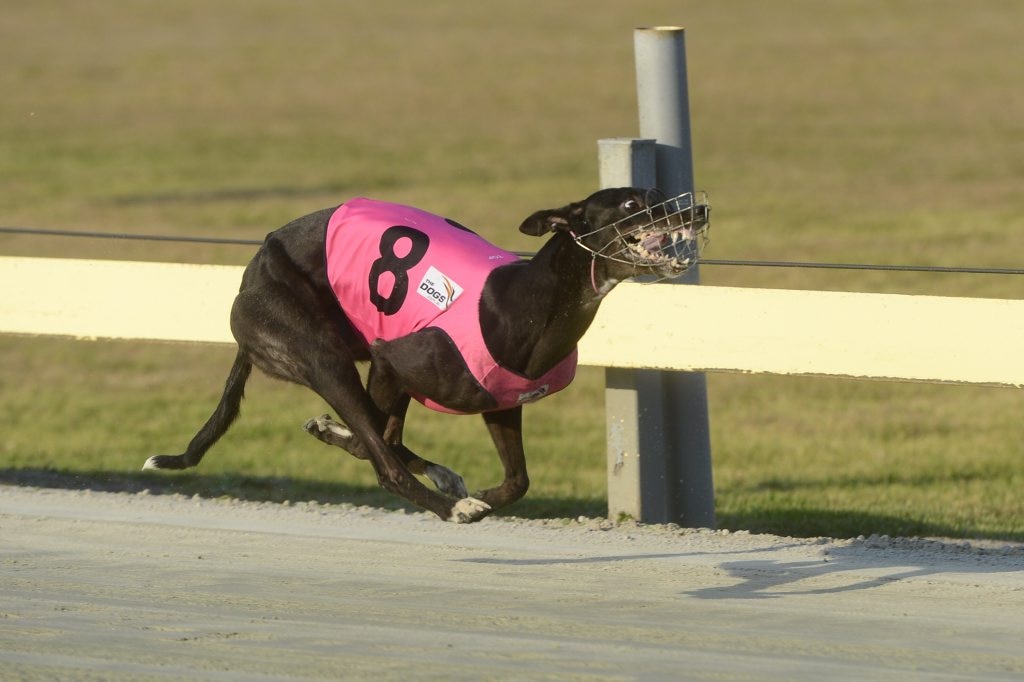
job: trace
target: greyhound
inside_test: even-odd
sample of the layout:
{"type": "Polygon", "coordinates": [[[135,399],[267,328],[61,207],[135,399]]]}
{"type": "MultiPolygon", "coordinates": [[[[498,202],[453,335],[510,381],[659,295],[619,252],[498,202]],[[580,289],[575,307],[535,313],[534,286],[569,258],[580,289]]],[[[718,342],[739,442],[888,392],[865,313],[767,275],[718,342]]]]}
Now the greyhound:
{"type": "Polygon", "coordinates": [[[321,396],[344,423],[325,415],[306,421],[304,429],[320,440],[371,462],[381,487],[446,520],[471,523],[523,497],[529,485],[522,439],[522,406],[568,386],[576,369],[576,344],[591,323],[603,298],[619,282],[637,275],[677,276],[694,264],[709,223],[709,207],[703,195],[684,194],[669,200],[655,190],[619,188],[600,190],[581,201],[531,214],[518,229],[529,236],[552,235],[531,260],[493,246],[459,223],[411,207],[359,198],[301,217],[270,233],[244,272],[229,322],[239,348],[217,408],[180,455],[150,456],[143,469],[183,469],[195,466],[238,416],[244,387],[254,365],[272,376],[306,386],[321,396]],[[445,413],[481,413],[505,470],[502,484],[470,495],[462,478],[448,468],[422,458],[401,444],[406,413],[411,397],[445,413]],[[371,362],[365,388],[355,362],[371,362]],[[427,477],[438,490],[429,489],[414,474],[427,477]]]}

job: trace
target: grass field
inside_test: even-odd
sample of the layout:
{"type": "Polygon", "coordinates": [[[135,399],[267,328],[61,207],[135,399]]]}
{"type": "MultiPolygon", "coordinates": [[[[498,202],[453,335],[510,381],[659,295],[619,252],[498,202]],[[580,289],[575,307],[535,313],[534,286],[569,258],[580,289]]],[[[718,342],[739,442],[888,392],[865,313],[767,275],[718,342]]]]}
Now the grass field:
{"type": "MultiPolygon", "coordinates": [[[[283,3],[269,0],[86,2],[43,0],[6,7],[0,29],[0,225],[257,238],[295,216],[362,194],[411,203],[458,218],[507,248],[532,249],[538,244],[514,230],[528,212],[582,197],[596,186],[596,139],[636,134],[631,28],[655,24],[686,25],[697,181],[715,205],[709,257],[1021,267],[1024,237],[1024,6],[1016,2],[690,2],[645,0],[598,8],[588,2],[494,4],[384,0],[363,6],[311,0],[283,3]]],[[[800,535],[926,534],[1024,539],[1024,393],[1016,390],[799,378],[710,375],[709,390],[719,525],[800,535]]],[[[241,421],[193,475],[154,477],[134,473],[148,454],[179,451],[215,404],[233,352],[227,347],[0,338],[0,479],[63,485],[135,486],[274,499],[342,499],[384,504],[367,466],[310,440],[297,426],[325,408],[314,395],[259,377],[251,385],[241,421]]],[[[511,513],[529,516],[603,514],[604,458],[601,371],[585,370],[572,388],[526,411],[533,490],[511,513]]],[[[1024,278],[706,267],[705,284],[1022,298],[1024,278]]],[[[244,264],[251,248],[77,240],[0,235],[0,253],[244,264]]],[[[471,486],[486,485],[500,474],[480,420],[415,411],[408,434],[414,447],[464,473],[471,486]]]]}

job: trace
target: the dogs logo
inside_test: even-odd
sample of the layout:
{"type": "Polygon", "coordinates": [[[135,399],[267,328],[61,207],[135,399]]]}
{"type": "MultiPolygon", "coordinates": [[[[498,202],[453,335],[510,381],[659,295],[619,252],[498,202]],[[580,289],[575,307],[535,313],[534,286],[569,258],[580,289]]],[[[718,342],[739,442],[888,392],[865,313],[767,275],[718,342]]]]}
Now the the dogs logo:
{"type": "Polygon", "coordinates": [[[463,292],[462,288],[434,267],[430,266],[417,287],[417,292],[441,310],[446,310],[463,292]]]}

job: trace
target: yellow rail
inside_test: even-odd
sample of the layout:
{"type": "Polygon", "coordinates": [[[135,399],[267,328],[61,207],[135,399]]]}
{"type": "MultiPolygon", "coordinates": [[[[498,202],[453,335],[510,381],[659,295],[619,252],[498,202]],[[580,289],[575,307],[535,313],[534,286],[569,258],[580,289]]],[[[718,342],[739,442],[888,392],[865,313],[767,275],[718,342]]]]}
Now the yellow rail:
{"type": "MultiPolygon", "coordinates": [[[[597,366],[678,370],[821,375],[1024,387],[1024,301],[1016,300],[690,286],[645,285],[626,282],[610,294],[580,346],[580,363],[597,366]]],[[[0,332],[35,335],[224,343],[232,342],[227,316],[241,277],[242,267],[117,261],[0,257],[0,332]]]]}

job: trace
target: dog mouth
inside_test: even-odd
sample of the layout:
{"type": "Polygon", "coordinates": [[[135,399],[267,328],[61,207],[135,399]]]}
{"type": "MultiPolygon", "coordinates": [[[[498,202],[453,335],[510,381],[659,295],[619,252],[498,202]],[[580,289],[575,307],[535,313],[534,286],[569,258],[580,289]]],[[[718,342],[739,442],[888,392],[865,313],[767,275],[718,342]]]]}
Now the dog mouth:
{"type": "Polygon", "coordinates": [[[624,235],[623,240],[627,247],[617,255],[627,257],[633,265],[652,268],[666,268],[679,272],[685,271],[698,261],[703,236],[707,230],[690,227],[668,231],[660,230],[640,231],[624,235]]]}
{"type": "Polygon", "coordinates": [[[608,258],[639,267],[675,274],[680,274],[698,262],[701,250],[708,240],[709,218],[710,209],[706,193],[701,192],[696,194],[686,193],[652,205],[614,224],[618,238],[608,244],[601,254],[608,258]]]}

